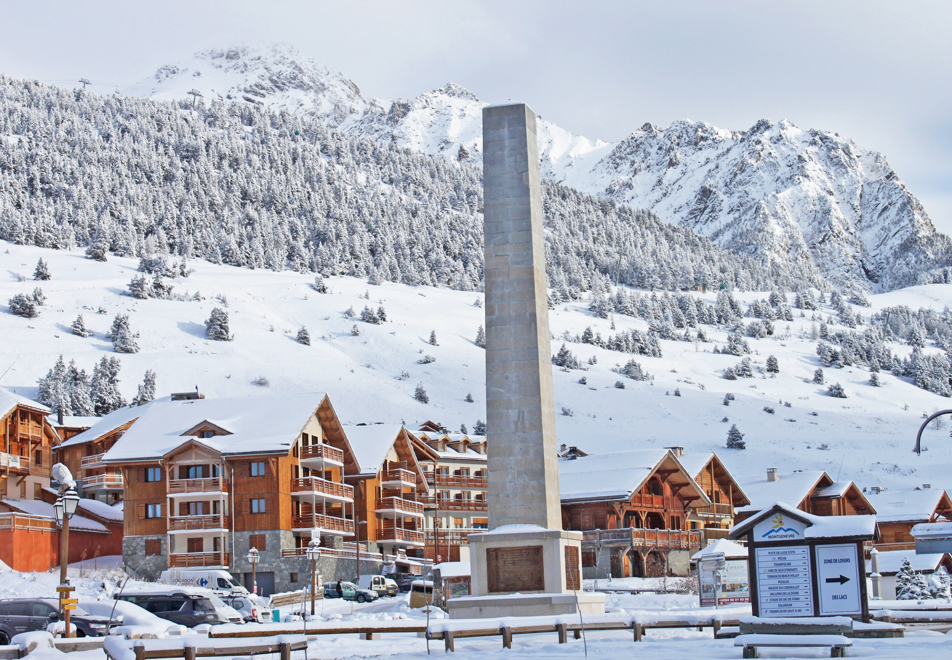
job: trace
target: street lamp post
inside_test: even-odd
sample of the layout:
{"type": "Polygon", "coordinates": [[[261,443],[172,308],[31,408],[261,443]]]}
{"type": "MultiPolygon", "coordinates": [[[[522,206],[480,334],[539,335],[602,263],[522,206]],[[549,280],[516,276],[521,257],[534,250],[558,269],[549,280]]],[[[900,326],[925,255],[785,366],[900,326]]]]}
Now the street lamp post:
{"type": "Polygon", "coordinates": [[[315,608],[315,603],[317,583],[316,581],[317,571],[317,562],[321,555],[321,550],[319,546],[320,541],[319,537],[313,537],[309,543],[305,553],[311,564],[311,616],[314,617],[316,613],[315,608]]]}
{"type": "Polygon", "coordinates": [[[259,560],[259,551],[253,546],[249,551],[246,559],[252,566],[252,576],[253,588],[252,593],[257,595],[256,567],[259,560]]]}
{"type": "MultiPolygon", "coordinates": [[[[67,571],[69,554],[68,550],[69,536],[69,520],[75,513],[80,499],[73,486],[64,484],[66,490],[59,495],[53,507],[55,520],[62,525],[61,539],[60,576],[60,586],[65,588],[68,584],[67,571]]],[[[67,590],[60,591],[61,599],[61,613],[65,620],[65,637],[71,637],[70,620],[71,607],[67,607],[62,601],[70,596],[67,590]]]]}

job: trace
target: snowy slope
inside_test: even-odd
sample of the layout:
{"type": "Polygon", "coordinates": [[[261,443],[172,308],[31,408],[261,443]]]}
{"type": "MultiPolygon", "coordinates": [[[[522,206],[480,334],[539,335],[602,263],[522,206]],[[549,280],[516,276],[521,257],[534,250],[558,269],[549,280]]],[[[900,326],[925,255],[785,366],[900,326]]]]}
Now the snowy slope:
{"type": "MultiPolygon", "coordinates": [[[[202,293],[202,301],[137,300],[123,294],[136,269],[137,260],[112,257],[105,264],[85,259],[81,252],[49,250],[0,242],[0,385],[34,397],[37,379],[50,369],[59,354],[90,372],[101,356],[116,356],[122,361],[121,390],[131,400],[146,368],[158,372],[158,394],[199,389],[211,397],[327,391],[344,424],[367,422],[404,423],[411,429],[426,419],[438,420],[452,430],[484,418],[484,352],[473,342],[484,312],[473,304],[482,294],[394,284],[371,286],[359,278],[328,278],[331,293],[322,296],[310,288],[311,276],[189,262],[197,270],[190,278],[171,281],[177,293],[202,293]],[[140,353],[117,355],[103,336],[117,313],[129,314],[132,329],[139,332],[140,353]],[[29,292],[39,284],[49,300],[37,319],[25,319],[9,314],[4,302],[16,293],[29,292]],[[233,343],[206,340],[203,323],[213,307],[224,305],[217,296],[227,299],[233,343]],[[385,307],[389,321],[375,326],[344,315],[350,307],[359,315],[364,306],[385,307]],[[53,280],[38,283],[29,278],[39,257],[48,261],[53,280]],[[70,334],[70,325],[80,312],[94,335],[86,339],[70,334]],[[307,326],[313,345],[303,346],[294,340],[300,326],[307,326]],[[418,382],[429,392],[429,405],[411,398],[418,382]],[[267,390],[252,382],[262,375],[271,382],[267,390]],[[434,329],[439,346],[427,343],[434,329]],[[420,364],[426,354],[437,360],[420,364]]],[[[591,453],[681,445],[690,453],[717,451],[735,476],[764,474],[767,467],[828,471],[835,478],[856,480],[860,484],[910,488],[928,482],[935,488],[952,487],[946,430],[928,430],[926,442],[934,449],[918,458],[911,452],[922,413],[949,407],[948,401],[883,371],[881,389],[868,386],[869,373],[862,368],[826,369],[827,382],[841,382],[850,398],[837,400],[809,380],[818,365],[808,317],[777,323],[777,336],[750,340],[755,367],[774,354],[781,368],[778,377],[727,381],[718,374],[740,358],[712,353],[715,344],[662,341],[663,358],[636,357],[655,380],[637,383],[610,371],[632,357],[586,344],[568,344],[581,361],[598,358],[586,371],[554,372],[556,410],[572,413],[558,415],[558,441],[591,453]],[[731,423],[746,434],[747,451],[725,450],[724,443],[731,423]],[[737,396],[728,408],[721,404],[727,391],[737,396]]],[[[943,307],[952,301],[952,288],[931,284],[872,297],[874,309],[889,305],[943,307]]],[[[588,326],[608,337],[611,321],[594,318],[583,303],[561,305],[550,313],[553,336],[580,333],[588,326]]],[[[644,321],[615,315],[616,332],[630,328],[647,329],[644,321]]],[[[727,334],[705,327],[721,347],[727,334]]],[[[894,353],[908,355],[909,346],[892,345],[894,353]]],[[[557,352],[563,340],[554,338],[552,349],[557,352]]]]}
{"type": "MultiPolygon", "coordinates": [[[[665,221],[691,228],[721,246],[769,263],[810,260],[834,283],[857,282],[877,292],[921,283],[920,273],[952,263],[952,241],[937,232],[921,204],[879,153],[868,151],[834,133],[801,129],[788,122],[762,120],[746,131],[731,131],[692,121],[677,121],[665,130],[647,123],[618,143],[587,139],[543,120],[538,124],[542,176],[585,192],[656,212],[665,221]]],[[[275,46],[204,51],[176,65],[164,66],[152,77],[124,91],[129,94],[159,98],[186,98],[192,88],[211,98],[266,104],[296,112],[312,112],[348,135],[401,145],[428,154],[481,164],[481,100],[453,82],[408,101],[365,100],[354,83],[306,59],[288,45],[275,46]]]]}

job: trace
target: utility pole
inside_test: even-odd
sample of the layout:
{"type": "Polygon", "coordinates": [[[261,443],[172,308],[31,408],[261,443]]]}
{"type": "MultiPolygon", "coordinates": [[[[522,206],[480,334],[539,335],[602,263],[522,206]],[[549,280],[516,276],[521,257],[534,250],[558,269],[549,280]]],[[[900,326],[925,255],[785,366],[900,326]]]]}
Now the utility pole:
{"type": "Polygon", "coordinates": [[[195,89],[191,89],[187,94],[193,96],[193,110],[196,106],[197,98],[203,98],[202,93],[195,89]]]}
{"type": "Polygon", "coordinates": [[[88,79],[84,78],[82,78],[77,81],[82,84],[83,84],[83,88],[84,92],[86,90],[86,86],[91,83],[88,79]]]}

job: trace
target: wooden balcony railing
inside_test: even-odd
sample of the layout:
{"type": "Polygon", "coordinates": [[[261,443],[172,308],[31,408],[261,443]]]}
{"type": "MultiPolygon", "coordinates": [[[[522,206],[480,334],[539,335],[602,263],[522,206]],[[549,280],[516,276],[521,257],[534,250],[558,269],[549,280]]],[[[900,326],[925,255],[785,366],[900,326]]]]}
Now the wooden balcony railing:
{"type": "Polygon", "coordinates": [[[291,489],[292,493],[315,493],[340,500],[353,501],[354,494],[354,490],[352,486],[347,485],[323,479],[318,477],[311,476],[303,478],[293,479],[291,489]]]}
{"type": "Polygon", "coordinates": [[[81,459],[81,469],[90,469],[103,467],[103,461],[104,453],[100,453],[94,455],[86,456],[81,459]]]}
{"type": "Polygon", "coordinates": [[[388,497],[386,498],[378,498],[375,502],[375,508],[377,513],[390,512],[418,517],[423,517],[423,507],[421,503],[397,497],[388,497]]]}
{"type": "Polygon", "coordinates": [[[633,507],[645,508],[670,509],[674,508],[673,498],[660,495],[641,494],[632,496],[631,503],[633,507]]]}
{"type": "Polygon", "coordinates": [[[730,517],[734,514],[733,506],[729,504],[715,503],[711,505],[699,507],[696,509],[696,513],[701,516],[705,516],[709,517],[713,515],[730,517]]]}
{"type": "Polygon", "coordinates": [[[221,529],[227,527],[222,514],[211,514],[209,515],[179,516],[171,516],[168,520],[168,527],[169,531],[195,531],[221,529]]]}
{"type": "Polygon", "coordinates": [[[416,485],[416,477],[415,473],[406,469],[396,468],[382,472],[381,479],[382,484],[394,483],[409,484],[416,485]]]}
{"type": "Polygon", "coordinates": [[[221,567],[228,568],[230,561],[230,553],[211,552],[207,553],[203,552],[201,553],[178,553],[169,555],[169,566],[173,568],[221,567]]]}
{"type": "Polygon", "coordinates": [[[169,480],[168,491],[170,495],[211,493],[222,492],[228,492],[228,482],[219,477],[211,477],[213,478],[189,479],[173,479],[169,480]]]}
{"type": "Polygon", "coordinates": [[[484,500],[468,499],[470,500],[451,498],[439,498],[432,496],[427,496],[420,498],[421,503],[428,508],[434,508],[445,511],[488,511],[488,501],[484,500]]]}
{"type": "Polygon", "coordinates": [[[430,485],[440,488],[463,489],[488,489],[488,478],[484,476],[468,476],[435,474],[431,474],[427,475],[430,485]]]}
{"type": "Polygon", "coordinates": [[[619,545],[654,547],[665,549],[689,549],[701,547],[701,530],[677,530],[634,528],[623,528],[612,530],[592,530],[583,532],[583,544],[590,546],[599,543],[610,545],[619,545]]]}
{"type": "Polygon", "coordinates": [[[31,467],[31,459],[27,456],[21,456],[13,454],[0,453],[0,466],[12,471],[29,472],[31,467]]]}
{"type": "Polygon", "coordinates": [[[423,532],[398,528],[388,528],[377,530],[377,542],[388,542],[401,544],[420,545],[424,545],[425,541],[423,532]]]}
{"type": "Polygon", "coordinates": [[[335,463],[341,465],[344,463],[344,454],[342,450],[336,448],[326,444],[318,444],[301,447],[300,460],[318,460],[335,463]]]}
{"type": "Polygon", "coordinates": [[[50,518],[19,513],[0,513],[0,529],[24,530],[54,533],[58,530],[57,524],[50,518]]]}
{"type": "Polygon", "coordinates": [[[84,490],[122,489],[124,486],[124,482],[122,474],[102,474],[85,477],[80,481],[84,490]]]}
{"type": "Polygon", "coordinates": [[[318,514],[306,515],[294,516],[292,522],[293,529],[311,529],[316,528],[331,531],[338,532],[344,535],[352,535],[354,532],[354,522],[351,520],[318,514]]]}

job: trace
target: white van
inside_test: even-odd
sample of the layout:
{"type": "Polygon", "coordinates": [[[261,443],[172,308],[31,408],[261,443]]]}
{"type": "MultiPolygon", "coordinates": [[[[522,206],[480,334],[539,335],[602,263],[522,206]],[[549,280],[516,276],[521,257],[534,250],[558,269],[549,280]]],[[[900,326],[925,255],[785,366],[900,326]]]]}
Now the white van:
{"type": "Polygon", "coordinates": [[[218,594],[232,595],[247,594],[248,592],[229,572],[221,569],[172,569],[161,572],[160,581],[170,584],[185,586],[207,588],[218,594]]]}
{"type": "Polygon", "coordinates": [[[391,596],[396,596],[399,591],[398,585],[393,579],[380,575],[368,575],[366,576],[361,576],[359,584],[360,588],[368,589],[376,592],[380,597],[391,596]]]}

